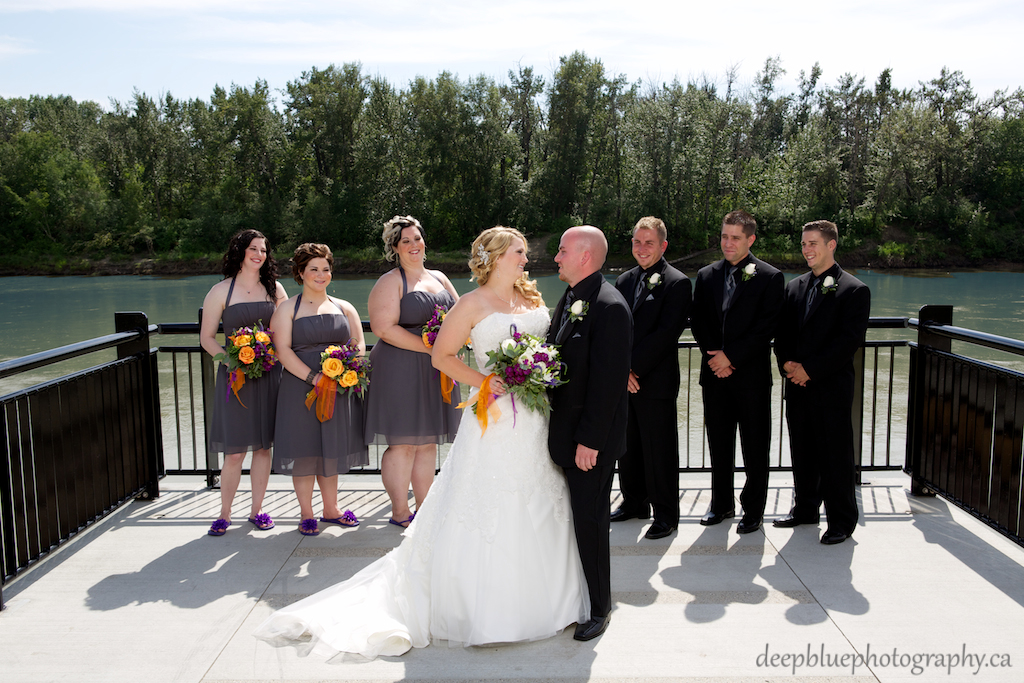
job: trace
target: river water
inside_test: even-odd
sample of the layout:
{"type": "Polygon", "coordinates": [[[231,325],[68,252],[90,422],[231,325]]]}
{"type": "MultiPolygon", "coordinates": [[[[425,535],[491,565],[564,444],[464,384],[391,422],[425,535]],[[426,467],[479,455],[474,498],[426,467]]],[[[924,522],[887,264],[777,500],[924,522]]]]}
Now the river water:
{"type": "MultiPolygon", "coordinates": [[[[175,278],[124,276],[102,277],[0,277],[0,362],[114,332],[115,311],[144,311],[152,323],[195,322],[205,293],[221,278],[212,275],[175,278]]],[[[854,271],[872,290],[872,317],[915,317],[924,304],[953,304],[955,325],[1017,339],[1024,338],[1024,272],[878,272],[854,271]]],[[[707,464],[706,446],[702,435],[700,393],[695,370],[700,357],[681,352],[682,368],[693,367],[689,386],[685,377],[679,400],[681,451],[684,461],[696,466],[707,464]]],[[[896,352],[892,407],[893,423],[891,434],[874,433],[876,452],[888,448],[896,462],[902,462],[905,427],[907,352],[905,348],[896,352]]],[[[114,358],[112,349],[0,381],[0,396],[114,358]]],[[[337,277],[330,287],[330,294],[352,302],[365,320],[368,316],[366,302],[375,279],[337,277]]],[[[953,351],[1024,372],[1024,359],[957,343],[953,351]]],[[[538,277],[538,285],[548,305],[554,306],[565,287],[554,275],[538,277]]],[[[786,447],[780,440],[781,414],[777,405],[774,423],[773,463],[787,464],[786,447]]],[[[887,392],[881,390],[877,399],[869,393],[865,400],[866,415],[874,407],[879,419],[884,419],[889,409],[887,392]]],[[[869,330],[869,339],[914,339],[917,333],[911,330],[869,330]]],[[[197,335],[153,337],[152,346],[199,344],[197,335]]],[[[169,363],[163,363],[161,377],[162,401],[169,396],[169,363]]],[[[878,361],[879,380],[888,381],[889,363],[887,352],[878,361]]],[[[467,277],[452,279],[460,294],[476,287],[467,277]]],[[[290,296],[301,289],[293,280],[282,281],[290,296]]],[[[173,408],[165,413],[165,438],[173,421],[173,408]]],[[[874,369],[874,358],[869,354],[869,378],[874,369]]],[[[871,439],[865,441],[865,463],[871,439]]],[[[682,339],[692,340],[687,330],[682,339]]]]}

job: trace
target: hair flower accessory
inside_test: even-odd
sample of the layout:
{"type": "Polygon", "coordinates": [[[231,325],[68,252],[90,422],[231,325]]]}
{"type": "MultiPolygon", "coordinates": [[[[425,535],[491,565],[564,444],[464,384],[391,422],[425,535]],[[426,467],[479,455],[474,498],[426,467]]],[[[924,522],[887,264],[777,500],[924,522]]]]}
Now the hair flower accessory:
{"type": "Polygon", "coordinates": [[[821,286],[821,294],[827,294],[831,292],[835,292],[837,288],[837,279],[831,275],[827,275],[823,280],[821,286]]]}
{"type": "Polygon", "coordinates": [[[652,290],[660,284],[662,280],[661,274],[656,272],[651,275],[648,279],[646,286],[648,290],[652,290]]]}
{"type": "Polygon", "coordinates": [[[751,262],[746,265],[743,269],[742,274],[742,281],[745,282],[751,279],[755,276],[757,272],[755,263],[751,262]]]}
{"type": "Polygon", "coordinates": [[[476,253],[477,257],[481,260],[484,265],[489,265],[489,251],[485,249],[483,245],[479,245],[476,253]]]}
{"type": "Polygon", "coordinates": [[[589,302],[580,299],[573,302],[569,309],[570,313],[570,321],[574,323],[585,317],[589,309],[589,302]]]}

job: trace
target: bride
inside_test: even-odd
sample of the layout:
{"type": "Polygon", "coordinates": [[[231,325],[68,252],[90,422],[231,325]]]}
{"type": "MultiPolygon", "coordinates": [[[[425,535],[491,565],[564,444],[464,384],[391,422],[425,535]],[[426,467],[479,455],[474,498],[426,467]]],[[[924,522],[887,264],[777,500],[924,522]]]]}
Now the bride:
{"type": "MultiPolygon", "coordinates": [[[[547,454],[547,418],[512,402],[505,385],[496,377],[489,384],[501,416],[483,431],[473,410],[464,411],[458,435],[436,481],[399,547],[341,583],[277,611],[255,631],[255,635],[276,645],[291,645],[326,656],[349,651],[369,658],[395,655],[442,640],[467,646],[541,639],[555,635],[574,622],[585,623],[590,617],[589,598],[577,548],[565,478],[547,454]]],[[[470,336],[478,369],[485,369],[487,354],[510,336],[510,326],[544,338],[550,317],[534,282],[526,279],[527,250],[524,236],[517,230],[500,226],[483,231],[474,241],[469,265],[480,286],[460,299],[447,314],[432,351],[433,366],[458,382],[480,387],[487,375],[464,364],[456,354],[470,336]]]]}

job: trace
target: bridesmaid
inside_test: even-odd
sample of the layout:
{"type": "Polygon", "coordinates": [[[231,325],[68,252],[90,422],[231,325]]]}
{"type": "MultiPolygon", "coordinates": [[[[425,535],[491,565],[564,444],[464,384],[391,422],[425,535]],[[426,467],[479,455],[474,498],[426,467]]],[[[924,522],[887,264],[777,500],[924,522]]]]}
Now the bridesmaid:
{"type": "Polygon", "coordinates": [[[438,443],[453,442],[462,413],[454,408],[460,400],[457,387],[452,395],[452,403],[443,403],[439,374],[431,365],[431,349],[426,346],[421,336],[422,328],[430,319],[437,304],[449,308],[460,298],[449,280],[441,271],[426,269],[424,265],[426,250],[423,226],[414,218],[396,216],[385,224],[382,234],[385,260],[398,263],[398,267],[381,276],[371,291],[368,303],[371,331],[381,339],[371,350],[373,373],[367,398],[366,443],[387,444],[381,466],[383,483],[392,504],[391,524],[406,528],[414,517],[409,506],[408,491],[411,482],[417,508],[424,502],[434,477],[438,443]]]}
{"type": "Polygon", "coordinates": [[[319,485],[324,513],[319,521],[349,527],[357,526],[359,522],[351,511],[342,512],[338,505],[338,475],[355,466],[368,464],[368,451],[363,438],[363,401],[348,394],[337,394],[333,416],[322,424],[316,416],[316,406],[305,407],[306,395],[320,379],[320,355],[329,345],[343,345],[354,339],[362,354],[366,350],[360,318],[354,307],[346,301],[329,296],[326,290],[332,279],[333,254],[327,245],[307,243],[295,249],[292,268],[295,281],[302,285],[302,293],[281,304],[273,318],[276,349],[285,369],[279,391],[274,456],[274,471],[292,477],[301,515],[300,533],[311,536],[320,533],[312,502],[314,483],[319,485]]]}
{"type": "MultiPolygon", "coordinates": [[[[281,370],[279,364],[259,379],[247,380],[236,396],[228,393],[228,373],[225,364],[220,364],[217,375],[213,414],[208,441],[210,452],[225,455],[220,477],[221,511],[208,533],[214,536],[223,536],[230,524],[233,499],[240,482],[243,463],[247,451],[251,448],[253,453],[250,469],[252,500],[248,521],[261,530],[273,529],[274,521],[261,511],[271,472],[271,448],[274,438],[275,415],[281,370]]],[[[282,285],[277,282],[277,268],[265,235],[248,228],[234,235],[223,258],[222,273],[225,279],[212,287],[203,304],[200,337],[201,347],[213,356],[225,351],[216,338],[219,323],[223,320],[225,335],[240,327],[254,326],[258,321],[268,328],[277,305],[287,297],[282,285]]]]}

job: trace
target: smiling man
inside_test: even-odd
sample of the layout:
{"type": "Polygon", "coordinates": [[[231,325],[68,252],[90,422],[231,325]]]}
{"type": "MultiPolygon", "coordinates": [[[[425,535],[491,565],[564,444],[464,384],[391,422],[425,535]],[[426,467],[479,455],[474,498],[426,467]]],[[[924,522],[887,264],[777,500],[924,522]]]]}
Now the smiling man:
{"type": "Polygon", "coordinates": [[[843,542],[853,533],[859,517],[855,493],[856,468],[851,414],[854,389],[854,355],[864,342],[870,311],[870,291],[864,283],[839,267],[834,258],[839,232],[834,223],[822,220],[803,225],[801,244],[803,255],[811,271],[788,283],[775,351],[781,373],[786,379],[785,394],[794,480],[794,505],[788,515],[773,522],[774,526],[786,528],[819,523],[819,507],[825,503],[827,529],[819,541],[829,545],[843,542]]]}
{"type": "Polygon", "coordinates": [[[678,340],[687,322],[692,297],[690,280],[665,260],[664,254],[668,246],[666,226],[661,219],[649,216],[640,219],[634,227],[631,243],[633,255],[638,265],[620,276],[614,285],[630,305],[633,315],[633,338],[628,386],[629,402],[626,455],[619,460],[619,475],[622,503],[610,518],[612,522],[649,518],[653,507],[654,521],[644,536],[650,540],[669,536],[678,527],[679,515],[678,436],[676,403],[680,382],[678,355],[678,340]]]}
{"type": "Polygon", "coordinates": [[[732,211],[723,220],[720,237],[723,259],[700,270],[697,275],[691,317],[691,330],[703,353],[700,378],[704,404],[704,416],[712,466],[712,497],[709,511],[701,520],[702,526],[714,525],[735,516],[734,489],[735,443],[738,426],[746,478],[740,497],[744,514],[736,530],[743,535],[761,528],[767,493],[771,421],[770,410],[772,378],[771,373],[770,344],[775,334],[784,294],[784,278],[779,270],[752,255],[749,250],[756,240],[756,220],[745,211],[732,211]]]}

